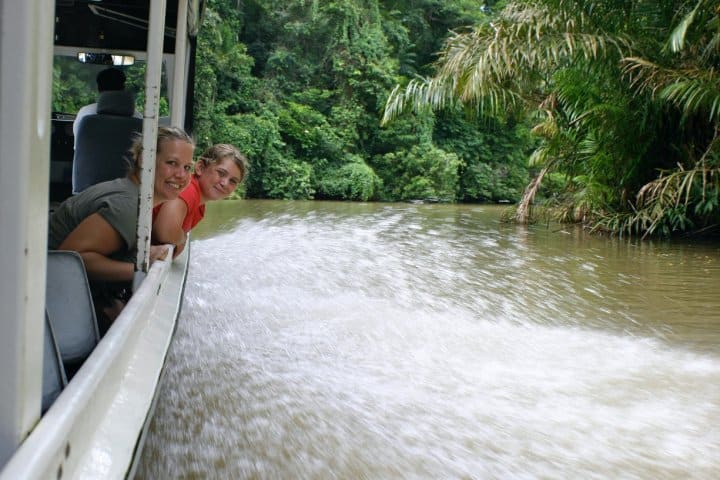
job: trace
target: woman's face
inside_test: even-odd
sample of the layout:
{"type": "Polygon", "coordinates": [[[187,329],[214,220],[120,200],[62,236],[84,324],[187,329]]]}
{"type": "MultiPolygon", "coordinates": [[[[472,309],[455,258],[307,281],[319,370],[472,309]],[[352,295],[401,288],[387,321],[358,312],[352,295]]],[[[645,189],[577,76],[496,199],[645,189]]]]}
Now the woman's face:
{"type": "Polygon", "coordinates": [[[176,139],[165,139],[160,142],[160,147],[156,156],[156,165],[154,189],[154,204],[159,203],[177,198],[181,191],[186,187],[189,182],[194,146],[182,140],[176,139]]]}
{"type": "Polygon", "coordinates": [[[240,169],[235,163],[232,157],[224,157],[218,162],[205,166],[202,161],[198,161],[195,167],[203,203],[210,201],[223,199],[230,195],[236,188],[242,180],[242,174],[240,169]]]}

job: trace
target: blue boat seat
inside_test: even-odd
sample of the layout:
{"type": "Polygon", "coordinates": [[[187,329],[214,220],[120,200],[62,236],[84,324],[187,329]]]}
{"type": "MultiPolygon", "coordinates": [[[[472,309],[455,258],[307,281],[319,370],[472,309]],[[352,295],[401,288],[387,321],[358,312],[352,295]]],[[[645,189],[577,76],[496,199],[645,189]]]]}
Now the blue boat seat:
{"type": "Polygon", "coordinates": [[[63,363],[70,378],[96,346],[100,339],[97,321],[90,289],[83,261],[80,255],[73,251],[50,250],[47,257],[46,307],[63,363]]]}
{"type": "Polygon", "coordinates": [[[43,360],[42,394],[41,411],[44,414],[49,408],[62,391],[67,384],[67,380],[64,368],[57,345],[53,329],[46,310],[45,313],[43,360]]]}
{"type": "Polygon", "coordinates": [[[85,116],[80,121],[75,142],[75,150],[72,169],[72,193],[77,194],[94,184],[126,176],[128,166],[129,151],[136,134],[142,132],[142,119],[134,117],[134,95],[128,91],[106,91],[99,94],[97,114],[85,116]]]}

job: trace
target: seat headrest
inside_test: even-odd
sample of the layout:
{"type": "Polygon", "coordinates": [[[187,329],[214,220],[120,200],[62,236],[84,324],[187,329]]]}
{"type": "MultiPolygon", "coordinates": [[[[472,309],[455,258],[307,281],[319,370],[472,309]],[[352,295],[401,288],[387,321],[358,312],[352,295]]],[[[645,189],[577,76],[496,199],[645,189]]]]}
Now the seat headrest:
{"type": "Polygon", "coordinates": [[[98,98],[97,111],[98,114],[105,114],[123,116],[132,116],[135,110],[133,93],[129,91],[124,90],[122,91],[105,91],[100,93],[98,98]]]}

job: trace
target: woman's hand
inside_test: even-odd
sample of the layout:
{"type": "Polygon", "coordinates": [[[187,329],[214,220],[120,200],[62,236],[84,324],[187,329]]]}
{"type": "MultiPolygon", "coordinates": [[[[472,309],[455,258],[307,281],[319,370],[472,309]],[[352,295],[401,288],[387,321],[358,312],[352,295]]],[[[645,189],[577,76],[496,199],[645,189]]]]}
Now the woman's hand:
{"type": "Polygon", "coordinates": [[[169,248],[167,245],[150,245],[150,264],[157,260],[164,260],[167,256],[169,248]]]}

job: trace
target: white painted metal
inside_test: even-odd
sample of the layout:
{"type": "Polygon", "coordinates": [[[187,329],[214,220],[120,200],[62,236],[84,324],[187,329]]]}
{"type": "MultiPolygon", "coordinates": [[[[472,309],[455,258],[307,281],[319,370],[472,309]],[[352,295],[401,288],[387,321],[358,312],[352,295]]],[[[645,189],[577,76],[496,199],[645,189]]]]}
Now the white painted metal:
{"type": "Polygon", "coordinates": [[[159,109],[164,35],[164,24],[166,8],[166,0],[151,0],[150,4],[148,36],[148,52],[146,72],[146,83],[143,128],[143,157],[141,173],[140,198],[138,225],[136,271],[147,272],[149,265],[149,254],[151,235],[151,213],[153,202],[153,193],[159,109]]]}
{"type": "Polygon", "coordinates": [[[142,428],[155,392],[180,306],[188,259],[186,250],[173,261],[160,261],[153,264],[141,287],[134,295],[95,350],[1,473],[0,480],[61,478],[57,473],[62,472],[62,478],[83,479],[113,479],[124,478],[131,464],[138,435],[142,428]]]}
{"type": "Polygon", "coordinates": [[[4,464],[38,419],[40,412],[46,249],[50,130],[50,104],[52,73],[52,46],[54,3],[50,0],[23,1],[0,0],[0,165],[0,270],[4,278],[0,290],[0,459],[0,465],[4,464]]]}
{"type": "Polygon", "coordinates": [[[188,47],[187,30],[187,20],[188,6],[187,1],[179,0],[178,7],[175,46],[175,56],[173,82],[172,89],[171,124],[177,126],[183,126],[185,115],[185,95],[187,80],[187,70],[189,66],[186,57],[188,47]]]}

